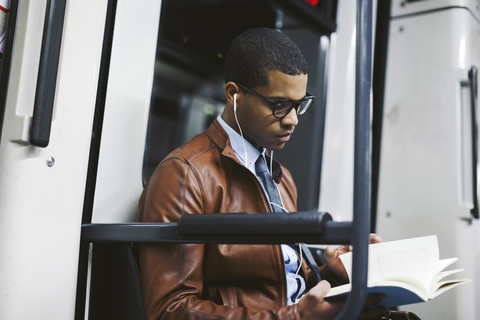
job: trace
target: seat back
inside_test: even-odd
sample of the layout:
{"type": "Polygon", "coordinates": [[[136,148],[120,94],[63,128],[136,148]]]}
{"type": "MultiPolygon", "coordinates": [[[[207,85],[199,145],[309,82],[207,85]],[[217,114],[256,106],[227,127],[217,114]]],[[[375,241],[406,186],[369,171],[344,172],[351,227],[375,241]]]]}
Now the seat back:
{"type": "Polygon", "coordinates": [[[134,253],[134,249],[131,243],[113,244],[94,243],[92,250],[92,262],[90,291],[89,312],[89,319],[93,320],[98,319],[113,319],[118,320],[145,319],[142,296],[140,275],[136,258],[134,253]]]}

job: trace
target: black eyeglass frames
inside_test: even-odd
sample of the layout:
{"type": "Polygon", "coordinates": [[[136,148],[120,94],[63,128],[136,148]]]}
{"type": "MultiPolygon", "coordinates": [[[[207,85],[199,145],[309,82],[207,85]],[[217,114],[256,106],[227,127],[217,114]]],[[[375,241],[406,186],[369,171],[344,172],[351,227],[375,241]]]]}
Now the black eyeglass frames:
{"type": "Polygon", "coordinates": [[[279,118],[283,118],[294,108],[296,109],[297,115],[302,115],[306,113],[317,98],[307,92],[307,95],[300,100],[292,100],[283,98],[277,99],[272,99],[268,98],[245,86],[237,82],[235,83],[243,90],[261,99],[270,104],[272,111],[274,117],[279,118]]]}

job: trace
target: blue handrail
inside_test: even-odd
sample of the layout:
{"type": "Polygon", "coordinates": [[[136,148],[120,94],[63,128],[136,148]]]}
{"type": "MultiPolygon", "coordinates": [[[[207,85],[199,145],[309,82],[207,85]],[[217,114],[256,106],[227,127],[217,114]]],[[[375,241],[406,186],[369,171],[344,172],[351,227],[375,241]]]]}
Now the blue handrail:
{"type": "Polygon", "coordinates": [[[356,319],[362,308],[366,299],[367,293],[368,261],[368,250],[370,227],[371,193],[371,97],[372,75],[372,0],[357,0],[356,47],[356,70],[355,103],[355,137],[354,174],[353,225],[354,225],[352,237],[353,252],[352,291],[348,298],[344,307],[336,319],[356,319]]]}

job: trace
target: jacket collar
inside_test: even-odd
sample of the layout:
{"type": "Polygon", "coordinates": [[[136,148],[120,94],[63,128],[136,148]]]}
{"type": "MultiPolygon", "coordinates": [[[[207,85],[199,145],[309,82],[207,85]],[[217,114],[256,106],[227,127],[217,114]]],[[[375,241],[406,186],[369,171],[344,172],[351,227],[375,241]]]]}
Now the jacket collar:
{"type": "MultiPolygon", "coordinates": [[[[223,156],[230,158],[239,164],[243,166],[242,162],[238,159],[230,143],[228,135],[225,131],[220,124],[216,118],[206,130],[205,133],[211,140],[221,152],[223,156]]],[[[272,176],[275,182],[279,183],[282,177],[282,169],[280,163],[274,159],[272,166],[272,176]]],[[[270,163],[270,157],[266,155],[267,162],[270,163]]]]}

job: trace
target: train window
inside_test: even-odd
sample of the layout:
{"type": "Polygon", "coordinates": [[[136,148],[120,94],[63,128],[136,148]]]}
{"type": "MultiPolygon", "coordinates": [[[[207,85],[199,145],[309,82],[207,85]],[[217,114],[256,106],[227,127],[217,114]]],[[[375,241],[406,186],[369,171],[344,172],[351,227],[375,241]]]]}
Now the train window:
{"type": "MultiPolygon", "coordinates": [[[[163,0],[162,7],[155,70],[144,160],[143,178],[146,183],[159,162],[173,149],[191,139],[194,135],[203,131],[223,109],[225,101],[224,97],[223,60],[229,45],[233,38],[245,30],[254,27],[265,27],[276,28],[288,35],[302,50],[309,64],[309,92],[320,98],[324,96],[324,82],[327,47],[321,44],[328,43],[329,35],[335,27],[334,15],[336,11],[336,1],[321,1],[322,5],[315,8],[320,13],[314,20],[304,12],[311,12],[312,5],[303,0],[275,1],[243,0],[230,1],[224,0],[195,1],[191,0],[163,0]]],[[[290,169],[296,181],[299,192],[299,210],[311,210],[316,209],[318,201],[324,116],[323,99],[318,99],[315,106],[297,129],[298,133],[284,151],[275,152],[275,158],[290,169]],[[302,162],[292,155],[300,155],[302,162]]]]}

